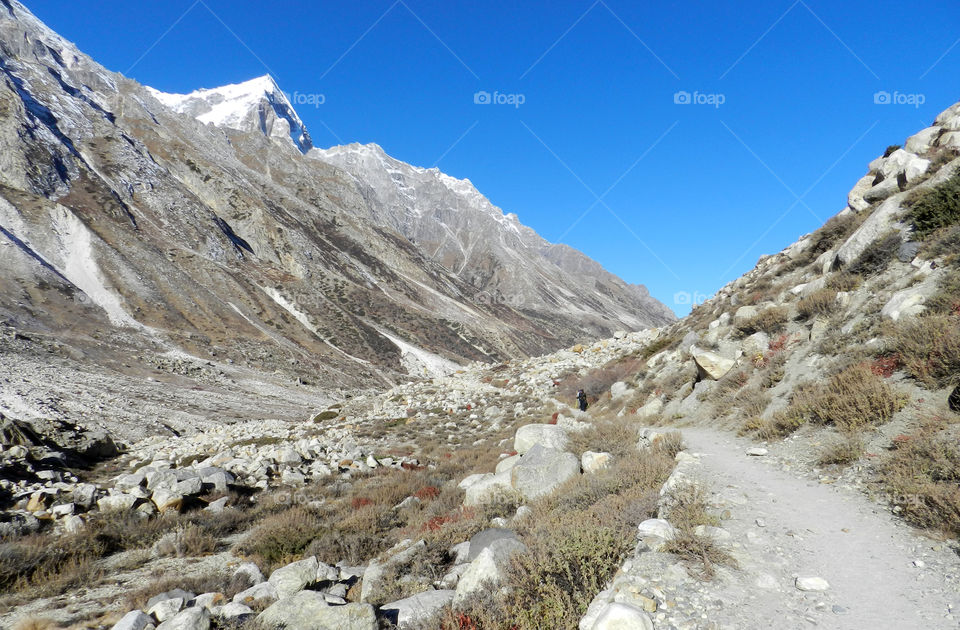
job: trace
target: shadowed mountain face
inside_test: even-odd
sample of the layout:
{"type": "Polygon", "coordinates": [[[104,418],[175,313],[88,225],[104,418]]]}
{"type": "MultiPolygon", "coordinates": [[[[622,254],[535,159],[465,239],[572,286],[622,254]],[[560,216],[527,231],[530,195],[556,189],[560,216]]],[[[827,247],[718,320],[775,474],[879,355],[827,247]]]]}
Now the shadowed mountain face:
{"type": "Polygon", "coordinates": [[[194,357],[309,381],[328,388],[383,385],[411,373],[439,372],[465,361],[501,359],[539,353],[620,329],[637,329],[672,321],[673,314],[639,287],[627,285],[578,252],[547,242],[494,207],[467,182],[391,160],[376,145],[317,150],[288,100],[269,77],[189,95],[165,95],[104,69],[42,24],[19,3],[3,1],[0,12],[0,319],[11,329],[49,341],[57,353],[97,364],[117,355],[194,357]]]}

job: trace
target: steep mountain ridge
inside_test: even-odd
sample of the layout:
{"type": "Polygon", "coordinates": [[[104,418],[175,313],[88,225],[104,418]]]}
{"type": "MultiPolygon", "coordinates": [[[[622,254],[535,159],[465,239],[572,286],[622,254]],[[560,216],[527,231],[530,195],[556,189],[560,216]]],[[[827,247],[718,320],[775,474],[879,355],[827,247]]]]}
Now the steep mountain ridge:
{"type": "MultiPolygon", "coordinates": [[[[103,68],[37,20],[21,3],[10,1],[0,12],[0,255],[5,272],[0,280],[0,317],[21,343],[30,338],[34,351],[4,352],[0,357],[22,381],[3,390],[4,410],[16,408],[28,418],[47,417],[52,399],[61,414],[126,431],[162,430],[163,415],[143,407],[146,422],[134,423],[138,402],[124,399],[125,412],[108,402],[130,387],[161,387],[144,381],[142,367],[170,360],[209,364],[228,376],[216,386],[232,391],[217,420],[242,417],[257,405],[251,399],[244,410],[230,372],[261,373],[265,387],[294,388],[288,398],[311,397],[321,401],[339,388],[381,387],[458,363],[532,355],[619,329],[640,328],[673,317],[660,305],[608,280],[612,297],[576,299],[540,280],[538,264],[512,265],[511,276],[532,291],[517,302],[489,296],[465,271],[445,267],[392,227],[372,221],[371,194],[351,174],[311,154],[309,136],[287,99],[269,76],[225,88],[174,96],[160,94],[103,68]],[[44,353],[53,353],[63,364],[64,382],[52,384],[32,379],[45,369],[44,353]],[[113,378],[103,401],[81,386],[86,372],[113,378]],[[556,295],[579,306],[569,312],[555,306],[556,295]]],[[[172,387],[182,389],[177,427],[210,422],[206,404],[190,389],[210,387],[186,377],[172,387]]],[[[488,257],[481,262],[495,269],[502,263],[488,257]]]]}

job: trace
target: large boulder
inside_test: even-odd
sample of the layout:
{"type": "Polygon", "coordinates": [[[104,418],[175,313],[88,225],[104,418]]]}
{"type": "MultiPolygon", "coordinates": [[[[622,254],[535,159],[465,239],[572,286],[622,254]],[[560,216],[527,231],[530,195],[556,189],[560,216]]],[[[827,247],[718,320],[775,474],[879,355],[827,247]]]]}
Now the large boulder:
{"type": "Polygon", "coordinates": [[[465,489],[464,505],[473,506],[495,502],[503,498],[513,495],[512,476],[512,468],[507,468],[496,473],[483,474],[465,489]]]}
{"type": "Polygon", "coordinates": [[[565,431],[558,426],[546,424],[530,424],[519,428],[516,433],[514,443],[514,449],[522,455],[528,452],[536,445],[559,450],[566,450],[568,443],[568,437],[565,431]]]}
{"type": "Polygon", "coordinates": [[[691,353],[696,363],[701,379],[707,378],[713,380],[718,380],[724,376],[736,364],[735,360],[722,357],[713,352],[696,349],[691,353]]]}
{"type": "Polygon", "coordinates": [[[925,308],[923,305],[927,298],[928,291],[923,290],[922,285],[919,287],[911,287],[900,291],[894,294],[881,310],[881,316],[885,319],[897,321],[905,317],[912,317],[920,314],[925,308]]]}
{"type": "Polygon", "coordinates": [[[471,538],[468,546],[467,561],[471,562],[476,559],[483,550],[491,546],[498,541],[503,540],[519,540],[515,532],[511,530],[503,528],[488,528],[478,533],[471,538]]]}
{"type": "Polygon", "coordinates": [[[838,248],[835,260],[839,266],[846,267],[856,260],[871,243],[891,230],[895,222],[900,209],[901,194],[895,197],[886,199],[842,245],[838,248]]]}
{"type": "Polygon", "coordinates": [[[312,556],[303,560],[291,563],[283,567],[274,570],[269,579],[269,583],[275,587],[279,599],[283,599],[292,595],[315,583],[318,571],[318,560],[312,556]]]}
{"type": "Polygon", "coordinates": [[[210,611],[204,607],[192,607],[182,611],[157,626],[156,630],[209,630],[210,626],[210,611]]]}
{"type": "Polygon", "coordinates": [[[610,389],[611,398],[615,400],[626,396],[631,390],[630,386],[626,383],[621,381],[618,381],[613,384],[610,389]]]}
{"type": "Polygon", "coordinates": [[[424,550],[426,545],[423,540],[413,541],[407,538],[390,549],[379,559],[371,561],[363,574],[360,591],[360,601],[365,602],[377,598],[384,585],[384,580],[389,567],[407,564],[418,554],[424,550]]]}
{"type": "Polygon", "coordinates": [[[523,456],[519,462],[511,469],[511,485],[526,500],[534,500],[550,493],[562,484],[580,473],[580,460],[571,453],[546,447],[537,444],[523,456]]]}
{"type": "Polygon", "coordinates": [[[432,590],[423,592],[410,597],[386,604],[380,608],[381,614],[398,628],[404,630],[420,628],[425,622],[429,620],[446,607],[450,605],[457,591],[450,589],[445,590],[432,590]]]}
{"type": "Polygon", "coordinates": [[[151,625],[155,622],[151,617],[140,610],[135,610],[129,612],[120,619],[112,628],[112,630],[144,630],[147,625],[151,625]]]}
{"type": "Polygon", "coordinates": [[[369,604],[353,603],[340,606],[331,606],[326,603],[323,594],[313,591],[302,591],[270,606],[257,617],[256,621],[261,627],[288,630],[377,630],[378,624],[373,607],[369,604]]]}
{"type": "Polygon", "coordinates": [[[503,581],[510,558],[514,553],[520,553],[526,550],[525,545],[518,540],[508,538],[495,541],[483,550],[468,566],[461,576],[457,585],[456,592],[452,602],[455,607],[461,604],[472,595],[484,588],[497,586],[503,581]]]}
{"type": "Polygon", "coordinates": [[[595,473],[608,467],[612,461],[612,457],[610,453],[604,452],[585,451],[581,456],[581,466],[584,472],[589,473],[595,473]]]}

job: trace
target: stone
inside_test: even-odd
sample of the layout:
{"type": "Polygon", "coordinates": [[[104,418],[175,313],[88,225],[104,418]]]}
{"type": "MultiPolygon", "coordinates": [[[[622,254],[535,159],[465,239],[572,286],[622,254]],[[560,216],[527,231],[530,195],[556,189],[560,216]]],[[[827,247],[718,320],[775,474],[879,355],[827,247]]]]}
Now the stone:
{"type": "Polygon", "coordinates": [[[185,498],[183,494],[176,491],[160,487],[152,492],[151,499],[155,506],[161,513],[169,510],[179,510],[181,507],[185,498]]]}
{"type": "Polygon", "coordinates": [[[518,454],[510,456],[503,459],[496,465],[495,470],[496,473],[500,473],[511,469],[519,461],[521,456],[518,454]]]}
{"type": "Polygon", "coordinates": [[[119,449],[111,437],[107,434],[103,432],[92,432],[84,435],[82,441],[76,448],[77,453],[82,457],[98,459],[104,459],[117,456],[119,453],[119,449]]]}
{"type": "Polygon", "coordinates": [[[471,563],[485,549],[489,547],[494,543],[501,540],[519,540],[515,532],[511,530],[502,528],[488,528],[474,535],[468,543],[466,561],[471,563]]]}
{"type": "Polygon", "coordinates": [[[512,478],[513,468],[498,473],[481,475],[479,480],[466,488],[465,494],[464,505],[473,506],[494,502],[503,497],[509,496],[513,493],[512,478]]]}
{"type": "Polygon", "coordinates": [[[614,400],[625,397],[631,390],[630,386],[626,382],[618,381],[613,384],[610,389],[611,398],[614,400]]]}
{"type": "Polygon", "coordinates": [[[663,433],[654,428],[646,427],[638,429],[638,449],[642,450],[653,446],[663,435],[663,433]]]}
{"type": "Polygon", "coordinates": [[[154,623],[153,618],[138,609],[127,613],[112,627],[112,630],[143,630],[149,625],[154,623]]]}
{"type": "Polygon", "coordinates": [[[595,473],[608,467],[612,461],[612,454],[605,452],[601,452],[585,451],[581,456],[581,467],[585,473],[595,473]]]}
{"type": "Polygon", "coordinates": [[[510,472],[511,476],[511,486],[526,500],[533,500],[547,495],[568,480],[573,478],[580,474],[580,460],[571,453],[547,447],[537,444],[527,452],[510,472]]]}
{"type": "Polygon", "coordinates": [[[672,540],[676,534],[676,529],[666,519],[648,519],[638,524],[637,531],[638,538],[643,539],[650,537],[656,537],[665,540],[672,540]]]}
{"type": "Polygon", "coordinates": [[[204,510],[215,513],[219,513],[225,511],[229,497],[224,496],[209,503],[204,509],[204,510]]]}
{"type": "Polygon", "coordinates": [[[530,424],[519,428],[515,434],[514,449],[517,453],[524,455],[536,445],[557,450],[565,450],[568,444],[568,438],[566,432],[561,428],[555,425],[543,424],[530,424]]]}
{"type": "Polygon", "coordinates": [[[233,601],[237,603],[249,604],[261,600],[275,600],[279,599],[276,587],[272,584],[268,582],[262,582],[240,592],[234,596],[233,601]]]}
{"type": "Polygon", "coordinates": [[[921,154],[927,152],[931,147],[933,142],[940,133],[940,128],[936,126],[930,126],[907,138],[904,147],[908,152],[915,154],[921,154]]]}
{"type": "Polygon", "coordinates": [[[318,562],[318,567],[316,577],[316,582],[332,582],[338,580],[340,572],[337,568],[322,562],[318,562]]]}
{"type": "Polygon", "coordinates": [[[708,351],[697,350],[691,354],[697,366],[701,378],[708,378],[712,380],[718,380],[724,376],[736,364],[735,360],[722,357],[716,353],[708,351]]]}
{"type": "Polygon", "coordinates": [[[206,593],[196,596],[190,606],[202,606],[212,610],[213,608],[224,604],[225,598],[224,594],[219,592],[209,592],[211,593],[206,593]]]}
{"type": "Polygon", "coordinates": [[[925,308],[923,305],[927,299],[929,291],[924,289],[923,284],[896,292],[884,306],[881,310],[881,317],[893,321],[898,321],[902,318],[909,317],[913,317],[920,314],[925,308]]]}
{"type": "Polygon", "coordinates": [[[872,242],[892,229],[900,209],[899,197],[884,200],[870,215],[858,229],[838,248],[835,260],[839,266],[846,267],[856,260],[872,242]]]}
{"type": "Polygon", "coordinates": [[[863,197],[866,202],[875,203],[886,199],[899,191],[899,184],[896,177],[889,177],[876,184],[866,191],[863,197]]]}
{"type": "Polygon", "coordinates": [[[303,457],[293,449],[288,447],[279,449],[275,452],[273,458],[277,463],[295,466],[301,464],[303,457]]]}
{"type": "Polygon", "coordinates": [[[734,325],[738,325],[747,321],[756,316],[758,312],[757,307],[750,305],[746,305],[737,309],[733,317],[733,321],[734,325]]]}
{"type": "Polygon", "coordinates": [[[254,611],[248,606],[234,602],[230,602],[219,608],[219,616],[229,619],[238,618],[242,619],[253,615],[254,611]]]}
{"type": "Polygon", "coordinates": [[[871,204],[864,200],[864,194],[873,186],[873,182],[876,176],[872,174],[868,174],[861,178],[848,193],[848,207],[854,211],[859,212],[868,208],[871,204]]]}
{"type": "Polygon", "coordinates": [[[282,599],[302,590],[315,582],[318,571],[318,560],[312,556],[303,560],[291,563],[275,570],[270,576],[269,581],[276,589],[278,598],[282,599]]]}
{"type": "Polygon", "coordinates": [[[453,564],[460,564],[468,562],[468,558],[470,558],[470,541],[465,541],[452,546],[449,550],[450,556],[454,557],[453,564]]]}
{"type": "Polygon", "coordinates": [[[420,628],[424,623],[432,618],[443,609],[450,605],[455,595],[455,590],[445,589],[447,590],[432,590],[420,593],[410,597],[386,604],[380,607],[381,614],[390,622],[396,625],[400,630],[420,628]]]}
{"type": "Polygon", "coordinates": [[[75,534],[80,532],[85,528],[85,523],[81,517],[76,515],[69,515],[63,519],[63,523],[62,523],[64,531],[71,534],[75,534]]]}
{"type": "Polygon", "coordinates": [[[752,447],[747,449],[746,454],[750,456],[760,457],[768,455],[768,450],[766,448],[758,447],[752,447]]]}
{"type": "Polygon", "coordinates": [[[94,484],[82,483],[84,484],[79,484],[72,490],[72,498],[74,503],[78,506],[84,509],[89,509],[95,504],[97,492],[97,488],[94,484]]]}
{"type": "Polygon", "coordinates": [[[193,607],[185,609],[159,625],[156,630],[209,630],[211,614],[208,609],[201,607],[193,607]]]}
{"type": "Polygon", "coordinates": [[[660,415],[664,407],[664,403],[662,399],[658,397],[656,397],[650,400],[637,410],[636,415],[641,418],[651,418],[660,415]]]}
{"type": "Polygon", "coordinates": [[[796,580],[796,589],[803,591],[809,591],[818,592],[827,590],[829,587],[829,583],[824,579],[820,577],[798,577],[796,580]]]}
{"type": "Polygon", "coordinates": [[[593,625],[591,630],[653,630],[654,626],[648,614],[640,608],[624,603],[613,602],[603,608],[593,625]]]}
{"type": "Polygon", "coordinates": [[[452,604],[457,606],[486,585],[497,585],[502,582],[507,564],[512,554],[526,551],[526,546],[518,540],[510,539],[502,539],[494,542],[485,549],[469,564],[457,583],[456,592],[452,604]]]}
{"type": "Polygon", "coordinates": [[[150,598],[147,602],[146,607],[148,611],[156,604],[168,600],[181,599],[181,609],[185,603],[190,601],[195,597],[194,593],[178,588],[158,594],[150,598]]]}
{"type": "Polygon", "coordinates": [[[114,483],[115,487],[121,490],[127,491],[135,487],[139,487],[145,485],[146,481],[146,477],[144,473],[140,472],[123,475],[117,478],[114,483]]]}
{"type": "Polygon", "coordinates": [[[387,567],[406,564],[425,548],[425,543],[422,539],[414,543],[410,538],[402,541],[383,554],[384,560],[375,559],[371,561],[364,572],[360,588],[359,601],[364,602],[368,601],[382,589],[387,567]]]}
{"type": "Polygon", "coordinates": [[[341,606],[331,606],[326,603],[323,594],[312,591],[301,591],[284,600],[277,602],[266,609],[256,618],[256,622],[264,628],[282,628],[286,630],[377,630],[378,626],[375,611],[371,605],[362,603],[352,603],[341,606]]]}
{"type": "Polygon", "coordinates": [[[127,494],[116,494],[103,497],[97,501],[97,505],[100,510],[105,512],[110,511],[126,511],[132,509],[134,505],[137,501],[137,497],[127,494]]]}

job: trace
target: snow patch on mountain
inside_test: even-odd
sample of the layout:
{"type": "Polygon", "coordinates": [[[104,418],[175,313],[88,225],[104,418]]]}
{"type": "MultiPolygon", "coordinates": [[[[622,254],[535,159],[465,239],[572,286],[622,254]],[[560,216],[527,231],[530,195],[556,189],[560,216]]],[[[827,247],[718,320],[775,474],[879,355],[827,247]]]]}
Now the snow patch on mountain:
{"type": "Polygon", "coordinates": [[[148,86],[149,93],[165,106],[179,113],[192,116],[202,123],[244,131],[258,129],[270,137],[289,137],[297,148],[304,154],[313,147],[309,133],[285,94],[269,74],[245,82],[209,89],[202,89],[186,94],[164,93],[148,86]]]}
{"type": "Polygon", "coordinates": [[[382,331],[378,331],[401,350],[401,363],[411,376],[433,377],[446,376],[462,368],[460,365],[443,357],[408,343],[382,331]]]}

